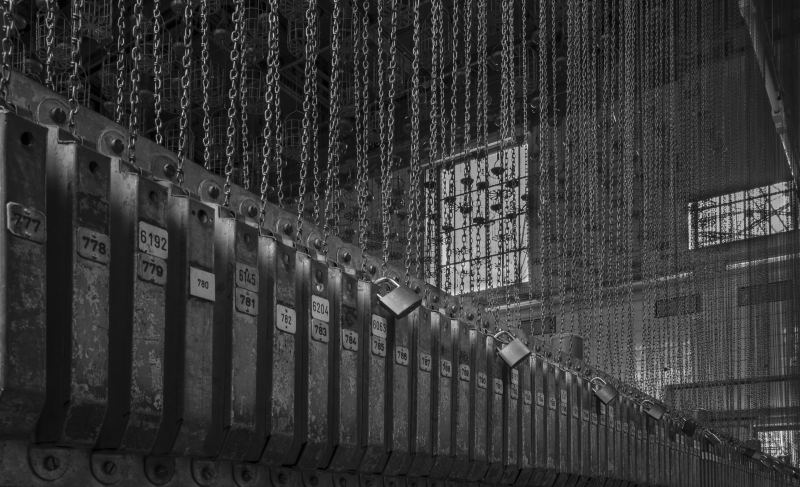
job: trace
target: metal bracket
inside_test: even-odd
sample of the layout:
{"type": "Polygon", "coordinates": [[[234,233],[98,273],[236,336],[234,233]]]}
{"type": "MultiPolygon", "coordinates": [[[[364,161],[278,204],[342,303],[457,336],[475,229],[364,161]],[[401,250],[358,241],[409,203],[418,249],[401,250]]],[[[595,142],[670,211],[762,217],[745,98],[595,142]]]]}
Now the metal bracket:
{"type": "Polygon", "coordinates": [[[156,485],[164,485],[170,482],[173,478],[175,474],[175,458],[171,457],[157,456],[147,456],[145,459],[145,473],[149,481],[156,485]]]}
{"type": "Polygon", "coordinates": [[[30,466],[36,475],[44,480],[51,481],[56,480],[62,477],[70,467],[71,450],[64,448],[51,447],[31,446],[28,454],[30,466]]]}
{"type": "Polygon", "coordinates": [[[117,482],[127,475],[128,467],[128,456],[116,453],[99,451],[92,453],[91,462],[91,470],[96,479],[102,483],[109,485],[117,482]]]}
{"type": "Polygon", "coordinates": [[[209,487],[215,484],[219,476],[219,469],[217,464],[218,463],[210,460],[192,459],[191,469],[192,476],[197,484],[203,487],[209,487]]]}

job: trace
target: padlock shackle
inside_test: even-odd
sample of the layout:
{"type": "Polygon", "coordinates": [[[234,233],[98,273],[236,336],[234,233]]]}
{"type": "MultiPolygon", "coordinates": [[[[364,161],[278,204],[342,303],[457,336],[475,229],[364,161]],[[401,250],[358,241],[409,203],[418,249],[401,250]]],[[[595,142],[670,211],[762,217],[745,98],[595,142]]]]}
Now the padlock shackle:
{"type": "Polygon", "coordinates": [[[591,385],[595,383],[595,381],[600,381],[602,386],[604,386],[606,385],[606,381],[599,377],[595,377],[590,380],[591,385]]]}
{"type": "Polygon", "coordinates": [[[511,339],[508,343],[509,343],[515,339],[517,338],[509,331],[507,330],[502,330],[498,332],[495,334],[491,336],[497,340],[503,341],[498,338],[502,335],[506,334],[511,337],[511,339]]]}
{"type": "Polygon", "coordinates": [[[384,276],[385,277],[381,277],[374,281],[374,285],[379,285],[387,281],[393,284],[394,284],[395,288],[399,288],[400,284],[392,278],[384,276]]]}

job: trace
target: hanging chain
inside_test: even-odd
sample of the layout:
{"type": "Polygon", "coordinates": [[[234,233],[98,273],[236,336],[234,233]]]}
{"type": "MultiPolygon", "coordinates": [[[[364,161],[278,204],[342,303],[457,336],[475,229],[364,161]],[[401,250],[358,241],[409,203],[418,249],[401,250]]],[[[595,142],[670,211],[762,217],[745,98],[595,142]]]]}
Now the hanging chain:
{"type": "Polygon", "coordinates": [[[313,22],[312,36],[308,41],[312,46],[310,57],[307,55],[311,65],[312,91],[311,89],[311,149],[310,162],[313,167],[314,189],[314,194],[313,221],[319,226],[321,217],[319,199],[320,199],[319,158],[319,113],[317,71],[317,58],[319,46],[319,16],[315,8],[314,13],[313,22]]]}
{"type": "MultiPolygon", "coordinates": [[[[192,28],[191,26],[193,11],[191,4],[187,2],[184,11],[183,21],[184,25],[182,65],[184,70],[181,80],[181,110],[179,122],[179,145],[176,176],[176,181],[180,187],[184,180],[184,171],[183,169],[190,145],[191,130],[189,126],[189,119],[191,107],[189,94],[192,63],[191,57],[192,49],[192,28]]],[[[231,82],[235,83],[233,77],[231,82]]]]}
{"type": "Polygon", "coordinates": [[[248,135],[247,92],[248,87],[246,82],[247,80],[247,58],[243,55],[241,59],[240,103],[241,107],[241,126],[240,130],[242,143],[242,186],[248,191],[250,187],[250,160],[248,135]]]}
{"type": "Polygon", "coordinates": [[[325,206],[323,231],[324,235],[324,252],[327,256],[328,248],[328,238],[331,232],[331,219],[338,221],[338,212],[336,207],[338,203],[335,187],[338,176],[340,105],[339,65],[340,61],[340,0],[334,0],[334,8],[331,23],[331,79],[330,84],[329,133],[327,167],[325,206]]]}
{"type": "Polygon", "coordinates": [[[231,85],[229,89],[229,98],[230,102],[228,110],[227,140],[225,174],[226,179],[224,187],[225,196],[223,206],[229,208],[232,182],[232,177],[236,139],[237,101],[238,97],[239,69],[239,65],[241,53],[243,6],[243,0],[234,0],[235,6],[232,20],[234,24],[234,32],[232,33],[231,68],[230,73],[231,85]]]}
{"type": "MultiPolygon", "coordinates": [[[[385,106],[386,102],[384,88],[385,81],[383,53],[383,22],[384,0],[378,0],[377,7],[377,64],[375,73],[378,89],[379,129],[381,176],[381,202],[382,246],[382,276],[386,275],[388,263],[389,245],[389,225],[390,221],[389,206],[391,202],[391,187],[390,165],[391,157],[386,152],[386,142],[387,134],[385,122],[386,112],[385,106]]],[[[394,9],[394,4],[389,8],[394,9]]]]}
{"type": "MultiPolygon", "coordinates": [[[[355,63],[359,64],[359,49],[361,64],[361,75],[363,79],[356,86],[357,93],[356,100],[356,114],[361,116],[361,124],[357,126],[357,131],[360,126],[360,137],[357,137],[357,143],[361,145],[357,158],[358,168],[357,174],[358,178],[357,186],[359,206],[359,240],[363,267],[367,266],[364,257],[366,253],[367,235],[367,190],[366,186],[368,177],[368,116],[369,112],[368,85],[367,81],[369,72],[368,56],[369,52],[368,40],[369,10],[370,5],[369,0],[364,0],[360,29],[353,33],[358,37],[360,33],[360,42],[356,39],[356,54],[355,63]],[[358,92],[360,88],[360,97],[358,92]]],[[[356,4],[353,21],[354,25],[359,21],[356,13],[358,9],[356,4]]],[[[356,70],[356,77],[359,77],[357,65],[356,70]]]]}
{"type": "Polygon", "coordinates": [[[548,25],[548,4],[547,0],[541,0],[539,23],[540,32],[539,81],[540,102],[539,113],[539,144],[540,148],[539,171],[539,207],[538,211],[540,256],[539,260],[540,270],[540,293],[541,305],[540,318],[543,330],[546,327],[550,313],[549,304],[549,294],[547,270],[548,256],[548,235],[549,175],[548,166],[550,147],[549,135],[550,129],[550,124],[548,120],[549,109],[548,56],[549,45],[547,35],[549,30],[555,29],[554,25],[548,25]]]}
{"type": "Polygon", "coordinates": [[[419,77],[420,35],[419,0],[414,0],[413,35],[412,89],[411,99],[412,119],[410,164],[410,194],[409,221],[405,253],[405,281],[408,286],[410,282],[410,267],[412,259],[412,242],[415,249],[415,262],[416,266],[415,275],[419,277],[420,269],[420,263],[419,226],[420,222],[419,215],[419,194],[420,152],[419,139],[420,135],[419,128],[419,77]]]}
{"type": "MultiPolygon", "coordinates": [[[[397,71],[398,67],[396,57],[397,29],[397,0],[390,0],[391,10],[390,25],[389,60],[388,64],[389,72],[388,77],[389,85],[388,102],[388,125],[386,129],[387,136],[387,178],[389,182],[387,185],[387,192],[391,190],[390,186],[394,147],[395,113],[395,104],[397,71]]],[[[386,275],[386,268],[385,266],[388,255],[388,230],[384,227],[384,270],[383,274],[386,275]]]]}
{"type": "Polygon", "coordinates": [[[47,30],[46,39],[46,85],[50,90],[55,90],[55,87],[53,79],[54,69],[53,62],[55,42],[55,12],[57,4],[56,0],[46,0],[46,8],[45,25],[47,30]]]}
{"type": "MultiPolygon", "coordinates": [[[[201,7],[200,11],[201,17],[201,69],[203,96],[202,108],[203,110],[203,142],[204,146],[203,163],[206,170],[210,170],[211,156],[210,149],[211,141],[210,132],[211,118],[209,94],[210,88],[209,33],[209,24],[208,20],[209,10],[209,0],[201,0],[201,7]]],[[[218,84],[222,80],[217,80],[218,84]]]]}
{"type": "Polygon", "coordinates": [[[160,0],[154,0],[153,7],[153,17],[152,21],[153,29],[154,76],[154,121],[156,133],[155,140],[158,145],[163,145],[162,120],[161,115],[162,107],[163,85],[163,74],[162,70],[163,58],[161,42],[162,28],[163,20],[160,9],[160,0]]]}
{"type": "MultiPolygon", "coordinates": [[[[304,114],[303,122],[302,143],[298,205],[297,238],[298,242],[302,241],[302,230],[304,215],[306,179],[310,155],[311,115],[312,90],[316,90],[316,78],[314,53],[315,49],[313,39],[316,35],[316,13],[317,4],[316,0],[308,0],[305,16],[306,21],[305,30],[305,61],[303,110],[304,114]]],[[[315,193],[317,191],[315,182],[315,193]]]]}
{"type": "MultiPolygon", "coordinates": [[[[75,121],[75,116],[79,108],[78,98],[79,82],[79,75],[82,68],[81,46],[82,42],[82,35],[81,31],[83,16],[84,0],[73,0],[72,9],[71,56],[72,68],[72,72],[70,76],[70,88],[68,124],[70,132],[74,133],[75,121]]],[[[3,94],[4,100],[7,93],[8,77],[6,70],[6,47],[5,43],[8,38],[11,25],[8,23],[6,31],[6,37],[3,42],[4,57],[3,76],[3,86],[0,90],[3,94]]],[[[13,5],[13,0],[9,0],[9,5],[13,5]]],[[[10,50],[10,40],[9,42],[9,52],[10,50]]]]}
{"type": "MultiPolygon", "coordinates": [[[[488,217],[488,211],[483,210],[488,201],[482,201],[485,191],[481,189],[482,184],[488,186],[488,178],[485,171],[484,159],[488,142],[485,136],[487,124],[486,115],[487,89],[485,78],[487,66],[486,61],[487,38],[486,34],[487,0],[478,0],[477,18],[477,35],[478,73],[476,83],[476,96],[477,100],[476,115],[476,154],[475,158],[478,166],[475,177],[476,198],[474,214],[471,218],[472,225],[470,233],[470,247],[473,247],[471,241],[473,232],[475,236],[474,271],[476,288],[480,291],[481,285],[487,281],[486,277],[481,278],[481,272],[484,262],[482,256],[483,247],[481,233],[487,227],[485,222],[488,217]]],[[[480,323],[482,318],[483,306],[478,306],[476,321],[480,323]]],[[[487,275],[489,271],[488,265],[486,271],[487,275]]]]}
{"type": "Polygon", "coordinates": [[[269,187],[269,168],[272,157],[273,124],[277,133],[278,115],[273,113],[273,107],[281,102],[278,97],[280,87],[278,83],[278,40],[277,35],[279,27],[277,11],[278,7],[277,0],[270,0],[268,19],[268,42],[267,65],[265,101],[266,101],[264,116],[263,139],[264,137],[261,172],[259,228],[263,228],[266,217],[266,211],[269,187]]]}
{"type": "Polygon", "coordinates": [[[117,94],[115,110],[115,121],[121,125],[124,111],[124,106],[123,102],[124,98],[125,68],[125,46],[126,42],[125,35],[125,0],[118,0],[118,6],[119,16],[117,22],[118,31],[117,44],[117,60],[116,58],[117,74],[116,82],[117,90],[117,94]]]}
{"type": "Polygon", "coordinates": [[[144,42],[142,27],[142,17],[143,11],[142,0],[135,0],[134,5],[134,24],[132,29],[133,41],[134,41],[131,52],[133,63],[131,73],[130,113],[129,124],[129,134],[128,153],[130,164],[136,164],[136,156],[135,151],[138,134],[138,116],[140,97],[139,99],[140,68],[142,61],[142,50],[144,42]]]}

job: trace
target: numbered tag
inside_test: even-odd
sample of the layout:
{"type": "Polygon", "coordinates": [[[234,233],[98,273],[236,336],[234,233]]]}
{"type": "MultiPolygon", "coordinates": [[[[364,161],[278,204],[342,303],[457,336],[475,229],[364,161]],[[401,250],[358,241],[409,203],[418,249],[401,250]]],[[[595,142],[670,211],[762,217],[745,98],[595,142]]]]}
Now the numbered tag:
{"type": "Polygon", "coordinates": [[[386,357],[386,347],[387,349],[386,341],[384,338],[373,336],[371,339],[371,348],[372,354],[381,357],[386,357]]]}
{"type": "Polygon", "coordinates": [[[256,293],[240,288],[236,288],[235,293],[235,304],[237,311],[253,316],[257,316],[258,302],[258,297],[256,293]]]}
{"type": "Polygon", "coordinates": [[[531,405],[532,403],[532,395],[530,391],[526,390],[524,393],[523,400],[525,405],[531,405]]]}
{"type": "Polygon", "coordinates": [[[420,369],[426,372],[430,372],[432,369],[432,358],[430,354],[424,353],[420,353],[419,358],[420,369]]]}
{"type": "Polygon", "coordinates": [[[213,273],[204,271],[190,266],[189,273],[189,289],[190,295],[211,301],[215,301],[215,276],[213,273]]]}
{"type": "Polygon", "coordinates": [[[493,392],[496,394],[502,394],[503,392],[503,384],[502,380],[498,378],[494,378],[493,381],[493,392]]]}
{"type": "Polygon", "coordinates": [[[329,328],[328,324],[320,320],[312,319],[311,326],[311,336],[313,340],[323,343],[329,343],[329,328]]]}
{"type": "Polygon", "coordinates": [[[138,260],[137,273],[140,279],[162,286],[166,284],[167,278],[167,269],[166,262],[162,259],[142,253],[138,253],[138,260]]]}
{"type": "Polygon", "coordinates": [[[443,377],[452,377],[452,364],[449,360],[441,359],[440,364],[440,372],[443,377]]]}
{"type": "Polygon", "coordinates": [[[544,407],[545,402],[544,395],[542,392],[537,392],[536,395],[536,402],[537,406],[542,407],[544,407]]]}
{"type": "Polygon", "coordinates": [[[354,331],[350,330],[342,329],[342,348],[346,350],[353,351],[358,351],[358,333],[354,331]]]}
{"type": "Polygon", "coordinates": [[[562,403],[566,404],[567,400],[567,391],[562,389],[561,391],[560,389],[560,399],[562,403]]]}
{"type": "Polygon", "coordinates": [[[589,411],[585,409],[583,410],[582,411],[582,420],[585,422],[589,422],[589,411]]]}
{"type": "Polygon", "coordinates": [[[616,421],[616,429],[619,430],[621,429],[621,421],[617,420],[619,421],[616,421]]]}
{"type": "Polygon", "coordinates": [[[236,262],[235,276],[236,286],[255,292],[258,292],[258,272],[256,268],[236,262]]]}
{"type": "Polygon", "coordinates": [[[518,384],[519,382],[519,371],[516,369],[512,369],[511,372],[511,383],[514,384],[518,384]]]}
{"type": "Polygon", "coordinates": [[[556,410],[556,402],[557,404],[556,398],[551,396],[551,397],[548,398],[548,408],[552,410],[556,410]]]}
{"type": "Polygon", "coordinates": [[[628,434],[629,430],[629,427],[627,422],[622,424],[623,430],[625,434],[628,434]]]}
{"type": "Polygon", "coordinates": [[[108,264],[110,257],[110,239],[107,235],[81,227],[77,231],[77,240],[76,244],[79,256],[103,264],[108,264]]]}
{"type": "Polygon", "coordinates": [[[469,365],[464,364],[460,364],[459,369],[459,379],[463,381],[469,381],[470,379],[470,369],[469,365]]]}
{"type": "Polygon", "coordinates": [[[480,372],[477,375],[477,386],[481,389],[485,390],[487,387],[488,383],[488,379],[486,373],[480,372]]]}
{"type": "Polygon", "coordinates": [[[168,258],[168,231],[140,220],[139,227],[138,246],[139,250],[148,254],[164,259],[168,258]]]}
{"type": "Polygon", "coordinates": [[[579,417],[579,409],[577,406],[573,406],[572,409],[572,414],[573,418],[578,419],[579,417]]]}
{"type": "Polygon", "coordinates": [[[12,202],[7,203],[7,228],[12,235],[26,239],[39,243],[45,243],[46,239],[46,217],[41,211],[12,202]]]}
{"type": "Polygon", "coordinates": [[[410,358],[410,354],[408,348],[400,346],[395,346],[395,359],[396,363],[403,366],[408,366],[410,358]]]}
{"type": "Polygon", "coordinates": [[[596,413],[592,412],[591,415],[591,422],[593,425],[597,425],[598,423],[598,418],[596,413]]]}
{"type": "Polygon", "coordinates": [[[329,302],[327,299],[320,297],[316,295],[312,295],[312,318],[320,320],[326,322],[330,322],[330,313],[329,302]]]}
{"type": "Polygon", "coordinates": [[[514,400],[518,399],[518,384],[511,383],[510,388],[510,397],[513,401],[514,400]]]}
{"type": "Polygon", "coordinates": [[[379,337],[383,338],[387,338],[388,326],[388,320],[380,316],[373,314],[371,318],[371,326],[372,334],[379,337]]]}
{"type": "Polygon", "coordinates": [[[292,334],[296,334],[296,313],[294,309],[278,304],[276,306],[276,327],[280,330],[292,334]]]}

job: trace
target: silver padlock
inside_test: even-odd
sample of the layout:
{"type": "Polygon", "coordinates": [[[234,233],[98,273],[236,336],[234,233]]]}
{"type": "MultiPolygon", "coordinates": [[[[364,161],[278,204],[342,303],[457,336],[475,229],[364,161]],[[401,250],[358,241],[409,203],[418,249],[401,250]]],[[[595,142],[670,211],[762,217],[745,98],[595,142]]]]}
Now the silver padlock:
{"type": "Polygon", "coordinates": [[[523,342],[505,329],[493,335],[497,341],[501,335],[506,334],[511,337],[512,340],[503,348],[496,347],[496,351],[500,357],[510,368],[514,368],[528,357],[529,357],[531,352],[523,342]]]}
{"type": "Polygon", "coordinates": [[[620,393],[611,385],[607,383],[599,377],[595,377],[589,381],[593,384],[598,380],[602,385],[598,388],[594,390],[594,394],[606,405],[613,401],[620,393]]]}
{"type": "Polygon", "coordinates": [[[722,440],[716,434],[709,430],[706,430],[704,435],[709,442],[715,446],[719,446],[722,442],[722,440]]]}
{"type": "Polygon", "coordinates": [[[395,285],[395,289],[383,296],[378,297],[380,304],[397,319],[403,318],[419,307],[422,301],[422,296],[418,295],[410,287],[400,284],[391,278],[383,277],[375,281],[376,287],[385,282],[389,282],[395,285]]]}
{"type": "Polygon", "coordinates": [[[662,405],[653,402],[649,400],[643,400],[641,404],[642,404],[642,409],[650,416],[656,420],[660,420],[663,416],[665,412],[665,407],[662,405]]]}
{"type": "Polygon", "coordinates": [[[743,455],[754,460],[760,460],[764,457],[763,453],[757,450],[749,448],[746,448],[743,453],[743,455]]]}

